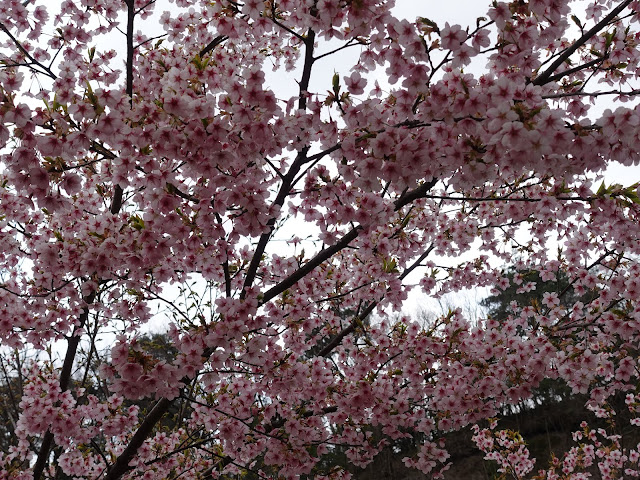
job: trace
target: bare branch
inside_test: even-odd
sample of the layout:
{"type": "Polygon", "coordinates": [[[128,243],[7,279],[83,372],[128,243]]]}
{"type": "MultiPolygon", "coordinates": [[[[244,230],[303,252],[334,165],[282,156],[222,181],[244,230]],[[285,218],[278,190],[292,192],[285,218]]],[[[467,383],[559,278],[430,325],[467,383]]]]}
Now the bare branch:
{"type": "Polygon", "coordinates": [[[220,35],[216,37],[199,52],[199,56],[202,57],[213,50],[216,47],[221,44],[228,39],[228,37],[224,35],[220,35]]]}
{"type": "Polygon", "coordinates": [[[574,52],[594,36],[634,0],[624,0],[621,4],[616,7],[612,11],[593,27],[585,33],[569,47],[542,73],[535,78],[532,82],[535,85],[543,85],[550,82],[553,74],[557,68],[563,64],[574,52]]]}
{"type": "MultiPolygon", "coordinates": [[[[89,313],[89,306],[95,299],[97,292],[93,291],[83,300],[87,303],[79,317],[79,324],[74,330],[67,340],[67,349],[60,376],[59,382],[61,391],[67,391],[71,378],[71,373],[80,339],[80,336],[76,334],[79,329],[83,328],[88,319],[89,313]]],[[[48,429],[43,438],[33,470],[33,479],[39,480],[42,476],[49,459],[49,453],[52,447],[54,436],[48,429]]]]}
{"type": "Polygon", "coordinates": [[[158,421],[162,418],[173,401],[161,397],[156,403],[150,412],[147,414],[142,423],[123,452],[119,455],[116,461],[105,476],[103,480],[118,480],[131,469],[129,464],[136,454],[138,450],[150,435],[158,421]]]}
{"type": "MultiPolygon", "coordinates": [[[[357,325],[362,323],[373,311],[379,303],[379,300],[374,300],[363,311],[363,312],[356,315],[349,325],[336,335],[318,354],[318,356],[327,357],[342,341],[346,336],[354,332],[357,325]]],[[[416,268],[421,265],[422,261],[435,249],[435,245],[430,245],[427,250],[406,269],[404,271],[399,277],[401,281],[412,272],[416,268]]],[[[386,288],[388,292],[391,288],[386,288]]]]}
{"type": "Polygon", "coordinates": [[[3,23],[0,23],[0,28],[12,41],[21,52],[35,65],[42,69],[46,75],[55,80],[57,77],[49,68],[39,62],[26,50],[17,38],[13,36],[3,23]]]}
{"type": "MultiPolygon", "coordinates": [[[[276,217],[272,217],[267,224],[268,230],[261,235],[246,273],[244,285],[240,297],[241,299],[245,298],[246,293],[253,283],[264,252],[274,230],[276,221],[276,217]]],[[[305,59],[301,81],[299,83],[300,94],[299,103],[299,109],[306,110],[307,105],[306,98],[306,94],[309,84],[312,67],[314,62],[313,53],[314,49],[315,35],[314,31],[310,29],[305,40],[305,59]]],[[[290,193],[294,180],[300,169],[307,161],[307,155],[309,147],[305,146],[299,152],[286,175],[283,178],[282,184],[272,205],[281,207],[287,197],[290,193]]]]}

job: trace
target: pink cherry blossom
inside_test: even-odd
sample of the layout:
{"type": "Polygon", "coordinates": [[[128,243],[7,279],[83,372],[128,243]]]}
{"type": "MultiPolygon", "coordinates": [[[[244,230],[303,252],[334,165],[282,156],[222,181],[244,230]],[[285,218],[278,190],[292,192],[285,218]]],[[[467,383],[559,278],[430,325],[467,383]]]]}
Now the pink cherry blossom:
{"type": "Polygon", "coordinates": [[[401,453],[404,465],[441,479],[452,461],[444,436],[473,425],[476,445],[501,473],[517,478],[531,477],[534,462],[519,432],[497,429],[494,419],[507,404],[526,404],[544,379],[564,382],[573,392],[586,395],[591,414],[608,421],[612,431],[582,425],[573,448],[550,463],[540,478],[583,478],[597,468],[604,479],[638,475],[639,449],[617,438],[615,420],[639,426],[638,376],[640,214],[637,177],[621,185],[598,177],[613,161],[632,167],[640,162],[640,113],[634,106],[640,61],[637,2],[592,1],[581,10],[567,0],[486,3],[486,14],[470,25],[397,18],[391,0],[245,2],[104,0],[45,2],[0,1],[3,67],[0,76],[0,329],[4,389],[13,391],[8,451],[0,452],[0,477],[98,479],[239,476],[270,478],[347,478],[351,473],[329,460],[345,454],[351,472],[370,464],[383,449],[400,449],[405,438],[424,438],[414,451],[401,453]],[[541,293],[531,303],[510,302],[503,318],[472,317],[455,307],[419,323],[402,312],[411,293],[419,290],[434,299],[480,287],[493,292],[541,293]],[[609,403],[620,394],[627,396],[625,417],[609,403]],[[348,75],[326,76],[331,61],[348,75]],[[546,284],[563,280],[571,287],[549,290],[546,284]],[[162,328],[160,338],[144,332],[162,328]]]}

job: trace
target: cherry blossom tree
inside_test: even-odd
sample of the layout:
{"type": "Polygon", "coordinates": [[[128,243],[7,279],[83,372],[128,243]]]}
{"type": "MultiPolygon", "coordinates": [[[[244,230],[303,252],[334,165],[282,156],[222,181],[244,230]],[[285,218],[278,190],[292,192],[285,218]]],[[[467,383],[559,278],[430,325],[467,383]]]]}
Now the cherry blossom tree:
{"type": "MultiPolygon", "coordinates": [[[[15,352],[47,352],[64,347],[60,361],[42,354],[20,365],[14,441],[0,456],[0,478],[164,479],[243,478],[350,478],[349,467],[328,460],[340,450],[354,469],[368,464],[380,450],[402,438],[423,438],[420,448],[403,463],[438,478],[448,467],[443,434],[493,417],[505,404],[526,400],[543,379],[561,379],[575,392],[588,394],[595,411],[620,391],[629,395],[630,408],[637,409],[640,326],[640,214],[637,183],[608,184],[593,180],[614,161],[634,166],[640,158],[640,111],[635,108],[640,55],[640,2],[631,0],[521,0],[488,2],[486,15],[470,26],[394,17],[392,0],[174,0],[65,0],[61,2],[2,0],[0,4],[0,142],[0,336],[8,364],[15,352]],[[537,288],[519,276],[503,276],[504,265],[546,281],[562,275],[576,295],[548,291],[540,305],[513,305],[507,318],[471,322],[455,309],[429,325],[384,319],[387,312],[400,309],[412,288],[433,296],[481,286],[537,288]],[[138,340],[158,303],[164,307],[173,355],[155,355],[138,340]],[[290,72],[298,87],[284,96],[265,80],[268,69],[290,72]],[[319,62],[348,52],[354,60],[347,74],[327,72],[319,62]],[[185,405],[176,421],[166,422],[176,405],[185,405]],[[187,292],[187,302],[174,299],[176,286],[187,292]],[[162,34],[145,32],[151,20],[162,34]],[[611,108],[598,113],[603,98],[611,108]]],[[[476,427],[476,442],[511,475],[522,479],[533,465],[519,435],[476,427]]],[[[579,458],[600,459],[610,473],[639,458],[637,450],[580,446],[569,469],[553,466],[539,478],[584,478],[579,458]]]]}

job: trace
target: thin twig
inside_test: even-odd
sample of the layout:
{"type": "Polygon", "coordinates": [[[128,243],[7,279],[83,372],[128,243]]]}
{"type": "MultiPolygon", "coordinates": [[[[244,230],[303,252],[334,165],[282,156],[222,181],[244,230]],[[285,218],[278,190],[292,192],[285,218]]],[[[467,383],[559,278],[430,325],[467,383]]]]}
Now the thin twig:
{"type": "Polygon", "coordinates": [[[20,42],[6,27],[3,23],[0,23],[0,28],[12,41],[16,46],[32,63],[40,68],[42,68],[49,77],[55,80],[57,77],[50,69],[39,62],[26,50],[20,42]]]}

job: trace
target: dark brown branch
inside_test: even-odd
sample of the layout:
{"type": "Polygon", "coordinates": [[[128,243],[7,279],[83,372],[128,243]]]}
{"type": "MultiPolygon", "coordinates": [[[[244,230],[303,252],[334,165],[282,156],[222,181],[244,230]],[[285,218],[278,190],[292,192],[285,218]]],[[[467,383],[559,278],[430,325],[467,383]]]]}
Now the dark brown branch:
{"type": "Polygon", "coordinates": [[[183,192],[180,190],[174,185],[168,182],[166,184],[169,193],[175,194],[179,197],[189,201],[193,203],[197,204],[201,201],[198,198],[188,193],[183,192]]]}
{"type": "Polygon", "coordinates": [[[104,478],[104,480],[118,480],[131,469],[129,464],[136,454],[139,449],[152,432],[154,427],[167,411],[172,401],[165,398],[158,400],[150,412],[147,414],[142,423],[135,433],[127,446],[117,459],[104,478]]]}
{"type": "Polygon", "coordinates": [[[213,50],[216,47],[221,44],[228,39],[228,37],[223,35],[220,35],[216,37],[200,51],[199,56],[202,57],[213,50]]]}
{"type": "Polygon", "coordinates": [[[308,157],[305,159],[304,163],[308,164],[304,171],[293,181],[292,186],[298,183],[305,174],[310,169],[320,161],[325,156],[342,148],[342,143],[337,143],[337,144],[323,151],[308,157]]]}
{"type": "Polygon", "coordinates": [[[338,300],[345,297],[350,295],[361,289],[371,285],[376,282],[372,281],[369,281],[362,284],[352,288],[344,292],[320,299],[315,301],[316,305],[324,302],[338,300]]]}
{"type": "Polygon", "coordinates": [[[139,14],[150,5],[155,3],[157,1],[155,0],[151,0],[134,12],[136,16],[137,15],[139,14]]]}
{"type": "Polygon", "coordinates": [[[433,178],[433,179],[412,190],[409,191],[404,194],[394,202],[395,209],[393,210],[397,211],[406,205],[420,198],[424,198],[429,190],[435,186],[438,180],[437,178],[433,178]]]}
{"type": "MultiPolygon", "coordinates": [[[[255,278],[263,254],[274,230],[276,221],[276,217],[272,217],[267,224],[268,230],[260,236],[257,246],[247,270],[241,298],[245,297],[247,289],[251,287],[255,278]]],[[[304,164],[308,147],[304,147],[299,153],[284,178],[281,186],[273,204],[281,207],[291,190],[294,179],[303,164],[304,164]]]]}
{"type": "MultiPolygon", "coordinates": [[[[265,431],[269,432],[275,429],[280,428],[285,425],[287,418],[281,417],[269,424],[265,427],[265,431]]],[[[324,415],[337,412],[339,408],[336,406],[330,406],[322,408],[319,414],[324,415]]],[[[310,411],[306,411],[300,415],[303,418],[308,418],[314,415],[314,412],[310,411]]],[[[258,430],[253,429],[254,432],[263,433],[258,430]]]]}
{"type": "Polygon", "coordinates": [[[319,351],[318,356],[327,357],[342,341],[346,336],[354,332],[357,325],[363,322],[373,311],[377,306],[379,302],[377,300],[371,302],[360,314],[356,315],[349,325],[340,332],[323,348],[319,351]]]}
{"type": "Polygon", "coordinates": [[[627,91],[615,90],[611,90],[599,92],[584,92],[580,91],[560,93],[545,95],[542,96],[543,99],[551,99],[571,97],[575,96],[594,97],[605,95],[632,96],[640,95],[640,89],[635,89],[627,91]]]}
{"type": "MultiPolygon", "coordinates": [[[[95,300],[96,292],[94,291],[83,299],[87,303],[79,317],[79,325],[75,328],[71,335],[67,340],[67,349],[60,376],[60,388],[63,392],[68,389],[71,377],[72,369],[80,339],[80,335],[76,335],[77,330],[83,328],[87,322],[89,315],[89,305],[95,300]]],[[[39,480],[42,476],[48,462],[49,454],[53,444],[54,436],[48,429],[43,438],[42,443],[33,470],[33,479],[39,480]]]]}
{"type": "Polygon", "coordinates": [[[309,261],[297,270],[265,293],[259,303],[264,304],[294,285],[312,271],[318,266],[349,245],[350,242],[357,238],[363,226],[357,226],[346,234],[335,244],[322,250],[309,261]]]}
{"type": "Polygon", "coordinates": [[[92,141],[92,143],[90,147],[90,150],[96,153],[98,153],[102,155],[106,158],[112,160],[118,157],[112,152],[99,143],[95,141],[92,141]]]}
{"type": "Polygon", "coordinates": [[[49,68],[43,65],[34,58],[24,47],[17,38],[13,36],[3,23],[0,23],[0,28],[12,41],[21,52],[35,65],[43,70],[46,75],[55,80],[57,77],[49,68]]]}
{"type": "Polygon", "coordinates": [[[364,42],[360,42],[353,38],[343,45],[332,50],[319,55],[315,57],[314,56],[314,60],[318,60],[336,53],[352,46],[361,45],[366,45],[366,43],[364,42]]]}
{"type": "MultiPolygon", "coordinates": [[[[126,42],[127,46],[126,69],[126,93],[129,97],[129,101],[131,108],[133,105],[133,68],[134,52],[135,52],[133,40],[134,36],[134,22],[136,13],[135,10],[134,0],[125,0],[127,8],[127,21],[126,42]]],[[[114,215],[118,213],[122,207],[123,195],[123,188],[119,185],[115,185],[110,211],[114,215]]]]}
{"type": "Polygon", "coordinates": [[[311,29],[310,29],[304,41],[305,45],[305,57],[302,75],[299,85],[300,97],[298,106],[299,110],[306,110],[307,106],[307,94],[311,75],[311,71],[315,60],[313,56],[314,52],[315,32],[311,29]]]}
{"type": "Polygon", "coordinates": [[[271,16],[270,18],[274,24],[281,28],[298,39],[303,42],[305,41],[305,37],[286,26],[277,20],[276,2],[271,2],[271,16]]]}
{"type": "Polygon", "coordinates": [[[598,58],[577,66],[563,71],[551,76],[547,79],[547,83],[550,82],[554,82],[564,77],[580,71],[602,63],[608,59],[608,54],[603,57],[598,58]]]}
{"type": "Polygon", "coordinates": [[[264,158],[264,159],[269,166],[271,167],[275,174],[283,180],[285,179],[285,177],[278,169],[269,158],[265,157],[264,158]]]}
{"type": "MultiPolygon", "coordinates": [[[[319,351],[318,356],[327,357],[342,341],[346,336],[354,332],[357,325],[362,323],[371,313],[375,309],[379,302],[378,300],[371,302],[365,309],[363,312],[356,315],[349,325],[340,332],[324,347],[319,351]]],[[[428,249],[406,269],[404,271],[398,278],[402,280],[421,264],[424,259],[435,249],[435,245],[430,245],[428,249]]]]}
{"type": "Polygon", "coordinates": [[[46,466],[51,448],[53,444],[54,437],[50,430],[47,430],[43,438],[34,468],[33,473],[33,477],[35,480],[39,480],[42,476],[44,470],[46,466]]]}
{"type": "MultiPolygon", "coordinates": [[[[320,251],[307,263],[265,293],[260,301],[261,306],[294,285],[321,264],[346,247],[359,235],[363,228],[360,224],[348,232],[335,244],[320,251]]],[[[423,198],[430,189],[438,182],[435,178],[413,190],[409,191],[400,197],[394,204],[394,210],[397,211],[404,206],[420,198],[423,198]]]]}
{"type": "MultiPolygon", "coordinates": [[[[8,395],[13,409],[13,412],[17,414],[19,411],[19,402],[14,394],[11,381],[7,370],[5,366],[5,362],[0,357],[0,368],[2,369],[4,378],[7,386],[8,395]]],[[[5,407],[8,415],[13,425],[14,424],[13,417],[8,411],[8,408],[5,407]]],[[[14,427],[15,430],[15,424],[14,427]]]]}
{"type": "Polygon", "coordinates": [[[213,436],[193,442],[194,443],[188,443],[177,448],[166,454],[159,456],[152,460],[146,461],[145,464],[147,466],[152,465],[156,463],[164,461],[180,453],[206,444],[212,442],[213,436]]]}
{"type": "Polygon", "coordinates": [[[130,105],[133,105],[133,71],[134,49],[133,36],[134,38],[134,27],[135,13],[134,0],[125,0],[127,8],[127,21],[126,42],[127,46],[126,69],[126,92],[130,100],[130,105]]]}
{"type": "Polygon", "coordinates": [[[112,201],[110,208],[110,212],[115,215],[119,212],[122,206],[123,196],[123,188],[119,185],[115,185],[114,190],[112,201]]]}
{"type": "MultiPolygon", "coordinates": [[[[272,217],[267,224],[268,230],[260,236],[247,271],[240,298],[245,298],[247,290],[252,286],[264,252],[274,230],[276,222],[276,217],[272,217]]],[[[308,161],[307,156],[309,148],[308,145],[299,151],[287,174],[283,177],[282,184],[274,201],[273,205],[280,207],[283,205],[292,188],[296,176],[302,166],[308,161]]],[[[313,30],[309,30],[308,34],[305,40],[305,61],[302,76],[299,85],[300,93],[299,108],[305,110],[307,105],[306,100],[306,94],[309,84],[311,72],[314,60],[313,57],[315,34],[313,30]]]]}
{"type": "Polygon", "coordinates": [[[135,45],[134,48],[136,50],[140,48],[142,46],[155,40],[168,36],[168,34],[164,34],[160,35],[156,35],[158,36],[151,37],[135,45]]]}
{"type": "Polygon", "coordinates": [[[426,259],[429,254],[435,249],[435,245],[431,244],[425,251],[410,267],[406,268],[403,272],[399,277],[400,280],[404,280],[414,269],[421,265],[422,261],[426,259]]]}
{"type": "Polygon", "coordinates": [[[230,274],[228,258],[225,260],[222,265],[224,274],[225,282],[225,297],[230,298],[232,293],[231,290],[231,276],[230,274]]]}
{"type": "MultiPolygon", "coordinates": [[[[504,201],[513,202],[511,201],[520,202],[533,202],[533,203],[542,201],[542,198],[516,197],[470,197],[454,196],[432,195],[424,195],[423,198],[434,199],[449,201],[485,202],[483,201],[491,202],[493,201],[497,202],[504,201]]],[[[565,200],[569,201],[571,200],[588,202],[593,199],[589,197],[573,196],[574,197],[566,196],[556,196],[555,199],[560,200],[565,200]]]]}
{"type": "Polygon", "coordinates": [[[583,45],[603,28],[634,0],[625,0],[615,8],[611,12],[585,33],[575,42],[569,47],[542,73],[535,78],[532,82],[535,85],[543,85],[551,81],[551,78],[556,69],[560,66],[579,48],[583,45]]]}

